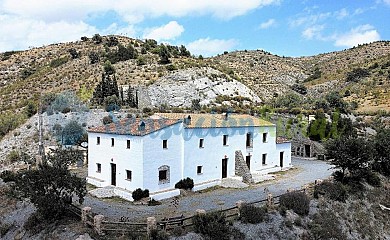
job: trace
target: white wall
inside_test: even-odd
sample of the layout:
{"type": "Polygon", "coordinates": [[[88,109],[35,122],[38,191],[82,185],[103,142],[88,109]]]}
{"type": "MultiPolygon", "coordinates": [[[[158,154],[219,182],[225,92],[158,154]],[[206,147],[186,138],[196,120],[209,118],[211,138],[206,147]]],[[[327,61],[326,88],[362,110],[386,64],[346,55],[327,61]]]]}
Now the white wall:
{"type": "Polygon", "coordinates": [[[143,185],[143,166],[142,162],[143,158],[143,141],[141,137],[136,136],[95,133],[90,132],[88,135],[89,153],[88,176],[96,178],[104,181],[103,186],[111,185],[111,163],[116,164],[116,186],[118,186],[131,191],[143,185]],[[126,170],[132,170],[132,181],[126,180],[126,170]],[[101,163],[101,173],[97,173],[97,168],[96,163],[101,163]],[[128,138],[131,142],[130,149],[127,149],[127,142],[128,138]],[[114,147],[111,146],[111,138],[114,138],[114,147]],[[100,144],[97,146],[97,137],[100,137],[100,144]]]}
{"type": "Polygon", "coordinates": [[[291,162],[291,143],[276,144],[276,126],[264,127],[216,128],[208,129],[200,128],[186,129],[179,123],[142,137],[136,136],[89,133],[89,157],[88,176],[101,180],[101,186],[111,185],[111,163],[115,163],[117,172],[116,177],[116,186],[132,191],[137,188],[148,189],[151,193],[174,188],[175,183],[184,178],[189,177],[193,179],[195,184],[203,183],[222,178],[222,159],[228,157],[228,177],[235,176],[235,150],[241,150],[244,156],[251,155],[250,169],[252,173],[273,171],[280,166],[279,153],[284,150],[284,167],[288,167],[291,162]],[[169,182],[164,184],[159,183],[158,177],[159,173],[158,168],[164,165],[169,166],[170,170],[169,182]],[[250,131],[253,135],[253,148],[246,148],[246,135],[250,131]],[[126,170],[132,170],[132,181],[126,180],[126,170]],[[223,146],[223,135],[228,135],[228,146],[223,146]],[[262,164],[262,153],[267,153],[266,165],[262,164]],[[96,173],[96,163],[101,163],[101,173],[96,173]],[[204,141],[204,147],[199,149],[199,141],[202,137],[204,141]],[[162,142],[168,139],[168,148],[164,150],[162,142]],[[197,166],[202,166],[202,174],[197,174],[197,166]],[[131,148],[127,149],[126,142],[129,138],[131,142],[131,148]],[[263,143],[263,133],[267,133],[267,141],[263,143]],[[115,138],[115,146],[111,147],[111,137],[115,138]],[[100,145],[96,145],[96,139],[100,135],[100,145]]]}
{"type": "Polygon", "coordinates": [[[182,177],[182,162],[183,140],[181,134],[182,128],[182,124],[178,123],[169,127],[164,128],[158,131],[145,136],[143,141],[144,143],[143,155],[144,159],[143,166],[144,171],[143,172],[143,188],[153,192],[160,191],[166,189],[174,188],[174,186],[182,177]],[[159,183],[159,167],[164,165],[168,165],[170,169],[169,182],[162,184],[159,183]],[[163,150],[163,140],[168,140],[168,148],[163,150]]]}
{"type": "Polygon", "coordinates": [[[283,168],[287,168],[292,166],[291,163],[291,143],[290,142],[286,143],[276,144],[277,151],[278,153],[283,152],[283,168]]]}

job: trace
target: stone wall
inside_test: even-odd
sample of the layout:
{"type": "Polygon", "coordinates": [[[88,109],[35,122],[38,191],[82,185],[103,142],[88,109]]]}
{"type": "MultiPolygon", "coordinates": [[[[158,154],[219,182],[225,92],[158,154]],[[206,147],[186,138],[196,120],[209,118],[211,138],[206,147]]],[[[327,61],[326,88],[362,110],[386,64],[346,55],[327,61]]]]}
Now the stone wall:
{"type": "Polygon", "coordinates": [[[235,174],[238,176],[242,176],[243,178],[243,182],[248,183],[252,183],[254,182],[252,178],[252,176],[241,151],[242,150],[237,150],[239,151],[235,151],[235,174]]]}

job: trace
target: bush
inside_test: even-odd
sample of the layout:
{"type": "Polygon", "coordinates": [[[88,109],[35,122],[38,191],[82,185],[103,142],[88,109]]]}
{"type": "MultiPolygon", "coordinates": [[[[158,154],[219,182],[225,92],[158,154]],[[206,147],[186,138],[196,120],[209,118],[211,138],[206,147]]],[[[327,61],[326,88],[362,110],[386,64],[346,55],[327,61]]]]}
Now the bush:
{"type": "Polygon", "coordinates": [[[13,182],[15,181],[17,176],[16,175],[14,172],[7,170],[4,171],[0,173],[0,178],[5,182],[13,182]]]}
{"type": "Polygon", "coordinates": [[[35,212],[30,215],[24,224],[24,226],[23,226],[25,230],[31,232],[32,234],[36,234],[42,230],[43,230],[45,221],[44,220],[37,212],[35,212]]]}
{"type": "Polygon", "coordinates": [[[167,65],[166,68],[168,71],[173,71],[178,69],[175,65],[171,64],[169,65],[167,65]]]}
{"type": "Polygon", "coordinates": [[[20,155],[18,151],[14,150],[13,150],[7,155],[6,159],[9,163],[13,163],[19,161],[20,159],[20,155]]]}
{"type": "Polygon", "coordinates": [[[134,201],[138,201],[142,199],[142,198],[149,197],[149,191],[148,189],[142,190],[141,188],[137,188],[136,190],[132,192],[132,199],[133,197],[134,201]]]}
{"type": "Polygon", "coordinates": [[[169,238],[168,234],[164,231],[160,231],[157,229],[153,229],[150,234],[150,238],[148,239],[155,240],[168,240],[169,238]]]}
{"type": "Polygon", "coordinates": [[[12,226],[12,224],[6,223],[2,223],[0,226],[0,237],[2,237],[7,234],[7,233],[10,229],[12,226]]]}
{"type": "Polygon", "coordinates": [[[200,233],[206,236],[210,239],[228,240],[232,234],[232,232],[231,228],[226,222],[225,216],[223,213],[219,212],[210,212],[210,213],[195,215],[193,218],[194,229],[196,233],[200,233]]]}
{"type": "Polygon", "coordinates": [[[58,58],[51,61],[50,63],[50,67],[55,68],[60,66],[68,62],[68,58],[66,57],[61,57],[63,58],[58,58]]]}
{"type": "Polygon", "coordinates": [[[175,188],[181,189],[190,190],[194,187],[194,184],[193,179],[192,179],[188,177],[186,178],[181,180],[175,184],[175,188]]]}
{"type": "Polygon", "coordinates": [[[294,191],[295,192],[290,192],[282,195],[280,198],[280,207],[286,209],[290,209],[294,211],[296,213],[300,215],[306,215],[309,213],[310,205],[309,207],[310,201],[306,194],[302,192],[294,191]]]}
{"type": "Polygon", "coordinates": [[[240,210],[240,213],[241,221],[245,223],[250,223],[254,224],[262,222],[265,220],[267,213],[267,208],[266,206],[258,207],[252,205],[244,204],[240,210]]]}
{"type": "Polygon", "coordinates": [[[331,211],[320,210],[320,212],[314,215],[314,219],[313,220],[310,224],[309,226],[313,239],[346,239],[346,236],[341,227],[336,215],[331,211]]]}
{"type": "Polygon", "coordinates": [[[102,120],[104,125],[109,124],[113,122],[113,120],[112,116],[104,116],[102,120]]]}
{"type": "Polygon", "coordinates": [[[320,194],[332,200],[343,202],[347,199],[347,192],[345,186],[339,182],[334,182],[334,183],[327,181],[325,181],[320,184],[315,186],[314,191],[314,198],[318,198],[320,194]]]}
{"type": "Polygon", "coordinates": [[[375,173],[371,171],[367,171],[367,173],[365,175],[366,182],[372,186],[376,187],[380,187],[381,185],[381,180],[379,176],[375,173]]]}

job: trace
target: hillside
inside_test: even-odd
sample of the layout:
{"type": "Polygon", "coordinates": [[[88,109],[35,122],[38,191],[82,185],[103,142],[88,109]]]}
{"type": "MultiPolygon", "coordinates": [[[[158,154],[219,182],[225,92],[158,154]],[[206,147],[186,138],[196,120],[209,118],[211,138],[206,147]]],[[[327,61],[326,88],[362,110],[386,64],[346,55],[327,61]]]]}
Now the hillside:
{"type": "Polygon", "coordinates": [[[237,96],[246,96],[253,102],[265,102],[287,93],[295,93],[293,84],[302,83],[307,87],[307,94],[297,94],[304,99],[315,99],[333,90],[340,91],[347,101],[359,103],[358,111],[390,110],[390,96],[388,92],[390,88],[390,42],[381,41],[338,52],[327,53],[309,57],[294,58],[277,56],[261,50],[232,52],[210,58],[201,59],[179,54],[172,54],[172,49],[177,52],[181,48],[170,48],[172,64],[159,64],[158,44],[117,36],[106,36],[100,40],[84,38],[81,41],[57,44],[16,52],[8,52],[0,54],[0,112],[20,110],[26,105],[29,99],[37,100],[42,93],[70,90],[75,91],[84,101],[89,99],[103,72],[103,64],[118,47],[118,42],[124,46],[132,44],[138,53],[138,58],[114,62],[118,84],[136,86],[146,90],[144,96],[147,105],[156,105],[163,104],[188,107],[192,99],[200,98],[203,104],[221,104],[215,99],[219,94],[233,98],[237,96]],[[347,75],[357,67],[366,70],[367,74],[352,81],[347,81],[347,75]],[[95,64],[91,62],[90,53],[96,53],[98,58],[95,64]],[[202,90],[201,81],[205,79],[209,86],[202,90]],[[164,101],[155,101],[163,95],[165,96],[164,101]],[[193,83],[182,84],[187,79],[193,83]],[[76,57],[71,54],[72,50],[77,53],[76,57]],[[176,88],[177,92],[171,96],[176,88]]]}

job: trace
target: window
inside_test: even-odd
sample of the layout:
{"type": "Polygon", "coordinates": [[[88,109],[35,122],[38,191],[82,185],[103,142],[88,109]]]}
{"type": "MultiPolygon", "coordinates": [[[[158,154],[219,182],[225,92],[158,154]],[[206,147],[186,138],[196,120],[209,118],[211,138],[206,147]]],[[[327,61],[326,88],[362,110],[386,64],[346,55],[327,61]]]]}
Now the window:
{"type": "Polygon", "coordinates": [[[114,138],[111,138],[111,147],[114,147],[114,138]]]}
{"type": "Polygon", "coordinates": [[[197,166],[197,174],[199,175],[203,173],[203,167],[201,166],[197,166]]]}
{"type": "Polygon", "coordinates": [[[100,145],[100,137],[97,137],[97,145],[100,145]]]}
{"type": "Polygon", "coordinates": [[[167,149],[168,148],[167,145],[167,140],[163,140],[163,149],[167,149]]]}
{"type": "Polygon", "coordinates": [[[253,137],[252,132],[251,134],[250,132],[246,134],[246,147],[249,148],[253,147],[253,139],[252,135],[253,137]]]}
{"type": "Polygon", "coordinates": [[[170,181],[170,167],[166,165],[164,165],[158,168],[159,173],[158,177],[159,179],[159,184],[163,184],[171,182],[170,181]]]}
{"type": "Polygon", "coordinates": [[[199,139],[199,148],[204,148],[204,139],[199,139]]]}
{"type": "Polygon", "coordinates": [[[96,172],[100,173],[101,171],[101,164],[99,163],[95,164],[97,165],[97,171],[96,172]]]}
{"type": "Polygon", "coordinates": [[[127,180],[131,181],[132,179],[132,171],[128,170],[126,170],[126,180],[127,180]]]}
{"type": "Polygon", "coordinates": [[[267,154],[262,154],[262,165],[266,165],[267,154]]]}
{"type": "Polygon", "coordinates": [[[268,134],[267,133],[263,133],[263,139],[262,137],[263,143],[266,143],[267,141],[267,136],[268,134]]]}
{"type": "Polygon", "coordinates": [[[159,181],[162,181],[167,180],[167,170],[160,170],[159,173],[159,181]]]}
{"type": "Polygon", "coordinates": [[[130,140],[127,140],[127,149],[130,149],[130,140]]]}
{"type": "Polygon", "coordinates": [[[227,146],[228,144],[228,135],[223,135],[223,146],[227,146]]]}

